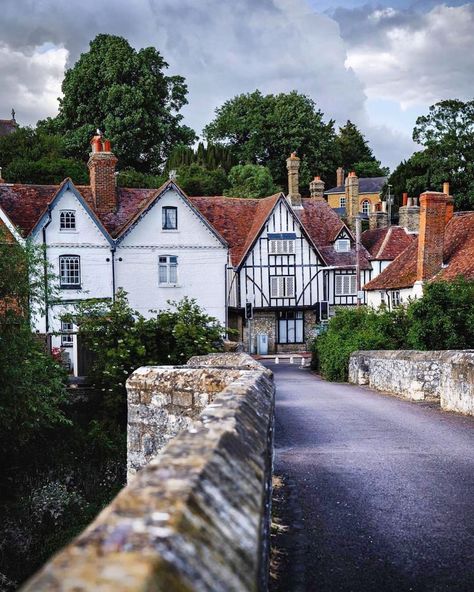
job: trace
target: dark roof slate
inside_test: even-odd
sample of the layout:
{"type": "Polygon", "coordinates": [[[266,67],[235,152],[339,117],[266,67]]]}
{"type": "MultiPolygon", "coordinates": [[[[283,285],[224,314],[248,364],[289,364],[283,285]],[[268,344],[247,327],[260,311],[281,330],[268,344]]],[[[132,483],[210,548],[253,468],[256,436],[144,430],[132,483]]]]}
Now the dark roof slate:
{"type": "MultiPolygon", "coordinates": [[[[384,185],[387,181],[387,177],[373,177],[371,178],[359,178],[359,194],[368,193],[379,193],[382,189],[384,185]]],[[[324,194],[332,194],[345,193],[345,184],[339,186],[331,188],[324,192],[324,194]]]]}

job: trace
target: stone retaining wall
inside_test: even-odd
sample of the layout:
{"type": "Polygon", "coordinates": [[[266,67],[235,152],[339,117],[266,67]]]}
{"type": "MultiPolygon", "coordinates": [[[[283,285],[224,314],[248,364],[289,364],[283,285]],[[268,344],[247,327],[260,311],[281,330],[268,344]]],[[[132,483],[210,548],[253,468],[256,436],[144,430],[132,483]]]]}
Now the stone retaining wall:
{"type": "MultiPolygon", "coordinates": [[[[192,359],[191,366],[181,368],[159,367],[140,369],[130,377],[128,388],[132,408],[131,429],[135,455],[139,453],[139,441],[144,446],[142,458],[148,460],[150,447],[165,448],[132,478],[129,484],[80,536],[51,560],[24,586],[23,591],[92,592],[153,592],[255,591],[266,589],[268,528],[271,493],[271,472],[274,389],[272,373],[243,354],[229,354],[240,358],[212,357],[192,359]],[[163,438],[153,435],[153,427],[168,430],[163,438]],[[153,412],[162,418],[154,423],[153,412]],[[170,415],[177,418],[172,429],[170,415]],[[175,427],[179,433],[174,438],[171,434],[175,427]],[[212,403],[204,407],[207,398],[212,403]]],[[[135,456],[131,463],[135,471],[140,463],[135,456]]]]}
{"type": "Polygon", "coordinates": [[[474,350],[458,351],[454,350],[440,351],[423,351],[393,350],[391,351],[359,351],[351,355],[349,366],[349,381],[355,384],[366,385],[377,390],[395,394],[413,400],[438,399],[443,409],[474,415],[474,350]]]}

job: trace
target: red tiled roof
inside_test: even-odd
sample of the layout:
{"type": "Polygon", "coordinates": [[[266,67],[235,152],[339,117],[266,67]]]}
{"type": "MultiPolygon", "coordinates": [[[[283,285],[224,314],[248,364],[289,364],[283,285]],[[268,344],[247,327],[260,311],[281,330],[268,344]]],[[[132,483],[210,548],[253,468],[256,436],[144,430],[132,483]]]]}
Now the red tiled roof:
{"type": "Polygon", "coordinates": [[[14,225],[18,227],[23,236],[27,236],[31,231],[49,204],[57,193],[59,186],[53,185],[40,185],[0,184],[0,206],[8,216],[14,225]]]}
{"type": "Polygon", "coordinates": [[[361,237],[362,243],[373,259],[380,260],[394,260],[413,240],[415,235],[407,233],[404,228],[397,226],[390,226],[390,227],[364,231],[361,237]]]}
{"type": "MultiPolygon", "coordinates": [[[[451,280],[458,276],[462,275],[468,279],[474,279],[474,212],[460,212],[455,214],[446,227],[443,259],[446,266],[429,281],[451,280]]],[[[417,260],[418,242],[416,238],[381,274],[363,287],[368,290],[382,290],[407,288],[413,286],[417,277],[417,260]]]]}
{"type": "Polygon", "coordinates": [[[189,200],[227,242],[229,246],[232,264],[238,266],[278,200],[280,193],[269,197],[260,199],[253,199],[233,198],[221,196],[204,196],[188,197],[189,200]]]}

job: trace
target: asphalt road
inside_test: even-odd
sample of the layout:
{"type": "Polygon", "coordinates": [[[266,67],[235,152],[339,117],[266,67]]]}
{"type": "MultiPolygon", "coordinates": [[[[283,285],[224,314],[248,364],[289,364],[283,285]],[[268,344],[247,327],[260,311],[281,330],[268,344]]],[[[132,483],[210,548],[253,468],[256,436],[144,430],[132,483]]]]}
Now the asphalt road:
{"type": "Polygon", "coordinates": [[[413,403],[350,385],[325,382],[308,371],[288,364],[276,366],[270,362],[266,364],[275,372],[277,390],[275,471],[284,478],[283,501],[276,504],[276,513],[289,530],[276,538],[281,552],[279,581],[271,590],[325,592],[406,592],[474,592],[474,419],[444,412],[426,404],[413,403]]]}

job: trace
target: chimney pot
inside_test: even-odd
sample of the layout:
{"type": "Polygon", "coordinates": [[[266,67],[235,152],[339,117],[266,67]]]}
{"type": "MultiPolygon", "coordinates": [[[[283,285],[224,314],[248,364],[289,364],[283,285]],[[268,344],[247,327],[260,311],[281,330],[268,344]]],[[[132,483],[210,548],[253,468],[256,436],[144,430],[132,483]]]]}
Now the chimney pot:
{"type": "Polygon", "coordinates": [[[449,182],[444,182],[443,185],[443,193],[447,195],[448,197],[450,194],[450,186],[449,182]]]}
{"type": "Polygon", "coordinates": [[[403,193],[402,200],[402,205],[405,206],[407,205],[408,199],[408,193],[404,192],[406,193],[403,193]]]}
{"type": "Polygon", "coordinates": [[[105,141],[104,139],[103,146],[104,152],[111,152],[111,144],[110,140],[106,139],[105,141]]]}

